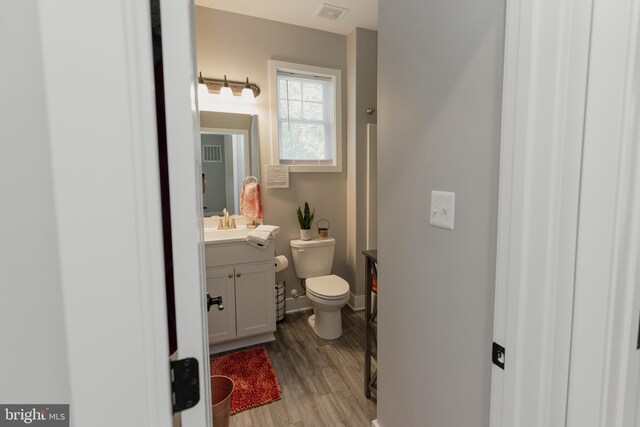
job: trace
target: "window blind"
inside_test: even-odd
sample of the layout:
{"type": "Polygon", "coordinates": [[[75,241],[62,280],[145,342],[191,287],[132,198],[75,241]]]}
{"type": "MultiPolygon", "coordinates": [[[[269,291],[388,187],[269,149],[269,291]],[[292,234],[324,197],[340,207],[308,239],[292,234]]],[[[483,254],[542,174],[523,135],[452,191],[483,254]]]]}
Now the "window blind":
{"type": "Polygon", "coordinates": [[[334,84],[332,79],[328,78],[279,71],[276,76],[277,80],[276,84],[278,101],[279,155],[282,164],[330,164],[334,162],[335,140],[335,119],[334,84]]]}

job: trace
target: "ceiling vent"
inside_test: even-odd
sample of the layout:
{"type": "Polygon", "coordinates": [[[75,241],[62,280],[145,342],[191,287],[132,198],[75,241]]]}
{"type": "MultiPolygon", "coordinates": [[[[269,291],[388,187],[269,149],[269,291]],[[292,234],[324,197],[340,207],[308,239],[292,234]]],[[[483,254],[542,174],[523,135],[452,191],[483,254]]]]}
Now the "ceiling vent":
{"type": "Polygon", "coordinates": [[[343,17],[350,9],[343,8],[338,6],[322,3],[318,10],[316,11],[315,16],[316,16],[334,21],[337,21],[343,17]]]}

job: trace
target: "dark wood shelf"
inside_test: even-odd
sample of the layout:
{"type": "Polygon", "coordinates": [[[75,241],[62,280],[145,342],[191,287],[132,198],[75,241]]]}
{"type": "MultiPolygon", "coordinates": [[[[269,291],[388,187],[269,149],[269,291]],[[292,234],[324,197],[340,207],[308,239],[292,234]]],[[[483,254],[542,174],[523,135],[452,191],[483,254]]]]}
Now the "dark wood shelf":
{"type": "Polygon", "coordinates": [[[376,401],[377,398],[377,369],[372,367],[372,362],[376,362],[377,367],[377,273],[377,250],[367,250],[362,252],[366,259],[366,266],[365,315],[365,356],[364,379],[364,393],[366,397],[376,401]],[[372,305],[372,292],[376,294],[376,298],[372,305]],[[376,350],[372,349],[374,341],[376,345],[376,350]]]}

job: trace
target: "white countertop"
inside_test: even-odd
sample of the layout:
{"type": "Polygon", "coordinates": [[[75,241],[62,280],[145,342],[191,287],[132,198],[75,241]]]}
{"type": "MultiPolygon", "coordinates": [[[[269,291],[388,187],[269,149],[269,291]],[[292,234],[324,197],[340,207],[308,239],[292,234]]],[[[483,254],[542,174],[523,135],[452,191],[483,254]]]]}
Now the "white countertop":
{"type": "Polygon", "coordinates": [[[227,229],[219,230],[216,228],[204,228],[204,236],[205,244],[208,245],[222,243],[228,243],[246,241],[247,236],[251,230],[251,229],[244,227],[239,227],[235,229],[227,229]]]}

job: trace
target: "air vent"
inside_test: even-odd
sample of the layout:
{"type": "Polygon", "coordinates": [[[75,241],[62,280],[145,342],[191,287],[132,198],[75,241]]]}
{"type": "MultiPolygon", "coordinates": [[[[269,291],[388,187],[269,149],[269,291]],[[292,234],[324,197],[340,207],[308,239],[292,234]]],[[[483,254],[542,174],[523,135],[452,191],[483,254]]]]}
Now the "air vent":
{"type": "Polygon", "coordinates": [[[222,158],[221,147],[220,145],[203,145],[203,162],[222,162],[222,158]]]}
{"type": "Polygon", "coordinates": [[[343,8],[338,6],[322,3],[318,10],[316,11],[315,16],[335,21],[337,21],[343,17],[350,9],[343,8]]]}

